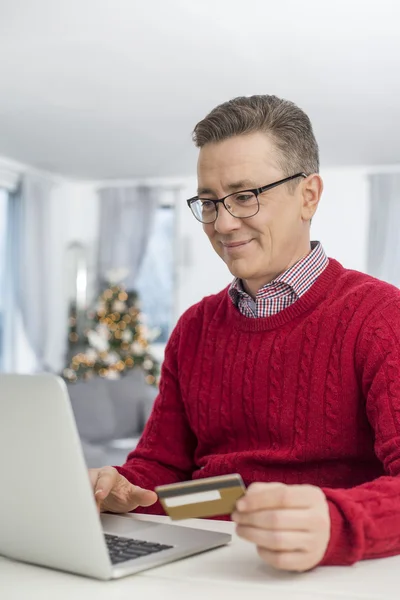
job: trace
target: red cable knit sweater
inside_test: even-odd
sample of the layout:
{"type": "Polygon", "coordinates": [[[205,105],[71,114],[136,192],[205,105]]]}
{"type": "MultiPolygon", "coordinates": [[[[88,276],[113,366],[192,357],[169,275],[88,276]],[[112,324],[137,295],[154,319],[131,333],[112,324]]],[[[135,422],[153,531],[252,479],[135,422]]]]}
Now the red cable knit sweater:
{"type": "MultiPolygon", "coordinates": [[[[190,308],[180,319],[167,345],[159,393],[151,416],[137,448],[118,471],[132,482],[149,489],[161,484],[236,472],[240,473],[246,483],[278,481],[290,484],[308,483],[322,487],[329,502],[331,521],[331,539],[322,564],[350,564],[360,559],[388,556],[400,553],[400,290],[366,275],[345,269],[333,259],[309,291],[293,305],[274,316],[265,318],[246,318],[233,306],[226,289],[190,308]]],[[[163,512],[158,502],[146,512],[163,512]]]]}

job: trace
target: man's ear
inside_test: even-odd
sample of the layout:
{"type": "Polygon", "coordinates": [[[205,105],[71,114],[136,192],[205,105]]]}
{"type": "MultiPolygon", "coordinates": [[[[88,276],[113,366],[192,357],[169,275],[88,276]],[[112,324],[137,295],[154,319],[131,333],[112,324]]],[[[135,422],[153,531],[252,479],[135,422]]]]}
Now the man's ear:
{"type": "Polygon", "coordinates": [[[319,174],[312,174],[303,180],[301,194],[302,192],[302,209],[301,213],[303,221],[311,221],[316,212],[323,190],[323,181],[319,174]]]}

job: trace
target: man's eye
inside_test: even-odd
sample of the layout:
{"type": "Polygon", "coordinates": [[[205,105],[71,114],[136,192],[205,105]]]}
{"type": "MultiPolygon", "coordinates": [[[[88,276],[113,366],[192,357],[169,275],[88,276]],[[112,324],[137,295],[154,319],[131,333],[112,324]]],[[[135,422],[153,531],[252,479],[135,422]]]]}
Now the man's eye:
{"type": "Polygon", "coordinates": [[[201,203],[201,208],[204,210],[209,210],[214,208],[214,205],[212,201],[202,200],[201,203]]]}
{"type": "Polygon", "coordinates": [[[235,201],[239,202],[240,203],[244,203],[254,199],[254,195],[252,194],[240,194],[235,196],[235,201]]]}

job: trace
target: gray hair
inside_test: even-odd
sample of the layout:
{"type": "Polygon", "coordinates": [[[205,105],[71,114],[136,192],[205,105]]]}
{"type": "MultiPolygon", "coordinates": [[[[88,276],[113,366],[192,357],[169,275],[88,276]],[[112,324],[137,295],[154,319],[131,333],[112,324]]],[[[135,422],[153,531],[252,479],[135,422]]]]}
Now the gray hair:
{"type": "Polygon", "coordinates": [[[278,149],[278,162],[285,175],[289,176],[298,172],[304,172],[308,175],[319,171],[319,151],[310,120],[306,113],[292,102],[277,97],[273,95],[254,95],[249,97],[238,97],[219,105],[195,126],[193,133],[193,140],[196,146],[200,148],[209,143],[222,141],[235,136],[248,134],[256,132],[265,132],[278,149]]]}

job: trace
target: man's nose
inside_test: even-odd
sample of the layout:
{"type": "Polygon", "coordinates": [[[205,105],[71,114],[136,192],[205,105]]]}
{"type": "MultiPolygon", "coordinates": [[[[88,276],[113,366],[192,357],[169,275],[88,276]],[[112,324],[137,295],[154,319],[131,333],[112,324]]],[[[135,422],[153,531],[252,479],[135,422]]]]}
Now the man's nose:
{"type": "Polygon", "coordinates": [[[226,233],[240,228],[241,219],[235,217],[229,213],[229,212],[221,202],[218,207],[218,212],[216,221],[214,223],[214,227],[217,232],[222,233],[226,233]]]}

